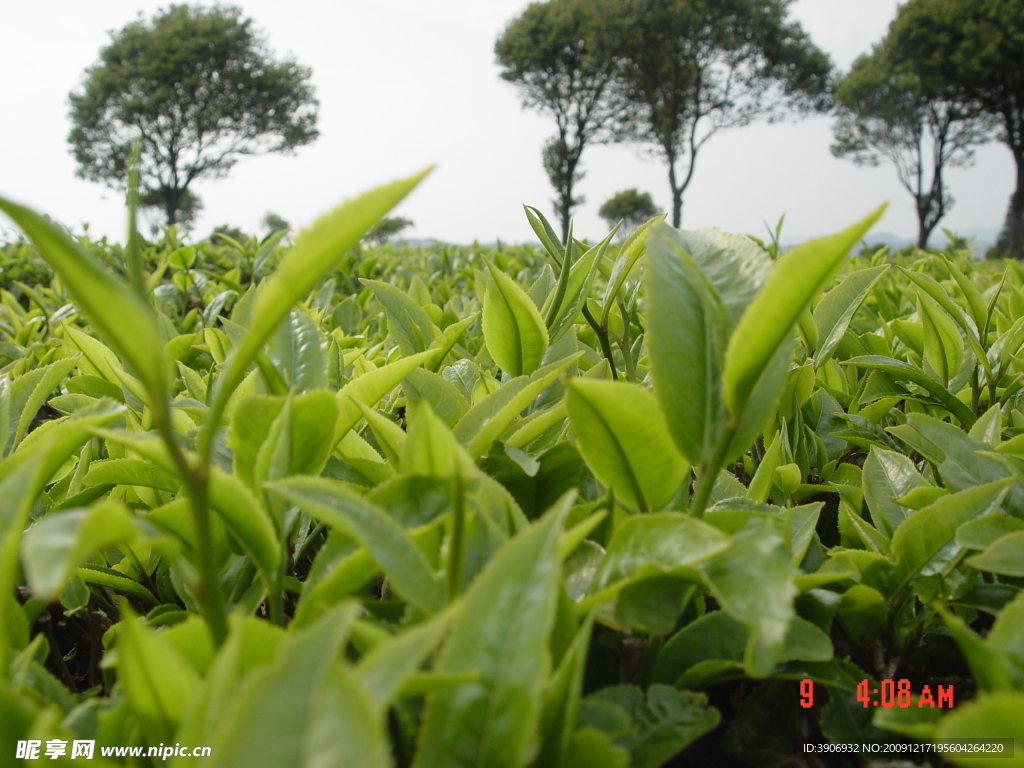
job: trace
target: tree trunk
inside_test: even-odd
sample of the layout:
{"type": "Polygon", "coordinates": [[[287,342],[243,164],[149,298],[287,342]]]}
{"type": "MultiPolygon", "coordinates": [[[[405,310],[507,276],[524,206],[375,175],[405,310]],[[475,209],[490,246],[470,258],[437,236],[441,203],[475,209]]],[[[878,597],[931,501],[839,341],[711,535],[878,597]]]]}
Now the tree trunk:
{"type": "Polygon", "coordinates": [[[565,243],[568,238],[568,234],[571,217],[571,186],[564,194],[560,195],[560,203],[558,213],[560,217],[562,242],[565,243]]]}
{"type": "Polygon", "coordinates": [[[672,197],[672,226],[678,229],[681,225],[682,198],[683,189],[678,186],[675,172],[674,161],[669,163],[669,178],[672,197]]]}
{"type": "Polygon", "coordinates": [[[1014,154],[1016,165],[1016,187],[1011,197],[1006,225],[1007,229],[1009,245],[1008,257],[1017,260],[1024,258],[1024,152],[1015,152],[1014,154]]]}
{"type": "Polygon", "coordinates": [[[172,226],[177,224],[178,214],[180,203],[180,196],[177,190],[167,189],[164,194],[164,205],[167,218],[167,224],[172,226]]]}

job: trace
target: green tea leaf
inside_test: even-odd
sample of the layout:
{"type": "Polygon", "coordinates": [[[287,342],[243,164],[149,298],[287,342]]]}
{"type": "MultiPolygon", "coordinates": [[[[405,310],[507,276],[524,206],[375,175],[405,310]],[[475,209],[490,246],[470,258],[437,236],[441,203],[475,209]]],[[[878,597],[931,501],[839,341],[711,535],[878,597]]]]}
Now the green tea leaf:
{"type": "Polygon", "coordinates": [[[892,551],[895,556],[899,573],[904,582],[916,577],[933,575],[939,572],[961,551],[955,540],[957,528],[965,522],[992,512],[997,509],[1005,497],[1012,480],[1006,479],[973,488],[946,496],[909,516],[896,530],[892,538],[892,551]]]}
{"type": "Polygon", "coordinates": [[[478,680],[429,695],[420,731],[415,767],[442,766],[453,768],[515,767],[522,766],[528,743],[537,740],[543,686],[550,670],[549,637],[554,621],[560,575],[557,538],[571,502],[570,494],[538,521],[504,544],[470,586],[436,669],[440,673],[479,672],[478,680]]]}
{"type": "Polygon", "coordinates": [[[428,564],[423,554],[406,533],[385,511],[368,500],[356,494],[341,482],[324,478],[296,477],[266,484],[268,489],[303,509],[309,515],[349,533],[365,544],[389,578],[396,592],[425,613],[431,615],[443,608],[447,599],[443,580],[428,564]]]}
{"type": "Polygon", "coordinates": [[[668,427],[681,453],[694,465],[711,454],[723,419],[721,400],[721,371],[729,328],[729,321],[722,303],[695,263],[678,245],[667,227],[656,224],[647,240],[649,256],[645,284],[648,304],[647,319],[652,375],[655,391],[663,409],[668,427]]]}
{"type": "Polygon", "coordinates": [[[375,280],[369,280],[364,278],[360,281],[373,293],[384,308],[388,318],[388,331],[394,338],[403,354],[410,355],[427,350],[435,339],[433,324],[421,306],[402,290],[390,284],[375,280]]]}
{"type": "Polygon", "coordinates": [[[1005,535],[993,542],[981,553],[967,560],[967,564],[976,569],[1005,576],[1017,577],[1024,576],[1024,531],[1017,531],[1005,535]]]}
{"type": "Polygon", "coordinates": [[[537,307],[521,287],[513,280],[488,262],[487,266],[491,276],[484,299],[483,316],[484,339],[491,356],[501,369],[512,378],[533,373],[539,365],[547,349],[549,341],[547,329],[537,307]]]}
{"type": "Polygon", "coordinates": [[[170,370],[163,352],[165,340],[151,308],[127,285],[106,271],[95,258],[71,238],[55,223],[24,207],[0,197],[0,208],[18,224],[36,245],[41,255],[61,277],[68,293],[97,330],[130,365],[155,401],[162,402],[168,398],[170,387],[170,370]]]}
{"type": "Polygon", "coordinates": [[[846,332],[853,317],[882,274],[888,269],[888,265],[882,265],[853,272],[847,275],[840,284],[828,291],[815,308],[813,314],[819,340],[814,350],[816,366],[820,367],[828,361],[846,332]]]}
{"type": "Polygon", "coordinates": [[[778,259],[762,290],[743,313],[731,337],[726,351],[723,372],[723,400],[730,414],[736,417],[740,415],[769,362],[791,332],[798,318],[825,281],[846,256],[848,251],[883,213],[884,206],[848,229],[835,235],[798,246],[778,259]]]}
{"type": "Polygon", "coordinates": [[[185,714],[189,703],[196,695],[200,685],[198,673],[186,659],[162,634],[145,627],[139,619],[129,616],[120,622],[117,640],[117,661],[118,679],[123,686],[134,715],[143,723],[153,739],[170,741],[176,728],[185,714]]]}
{"type": "Polygon", "coordinates": [[[577,379],[566,383],[565,401],[571,425],[578,438],[580,451],[597,478],[628,504],[643,511],[660,509],[674,496],[688,469],[688,465],[678,452],[666,427],[657,401],[651,393],[637,385],[624,382],[577,379]]]}
{"type": "Polygon", "coordinates": [[[960,369],[964,359],[963,349],[964,343],[956,324],[927,294],[921,293],[918,298],[918,314],[922,318],[924,335],[924,360],[937,374],[944,387],[948,387],[949,381],[960,369]]]}
{"type": "Polygon", "coordinates": [[[21,547],[24,566],[29,585],[36,597],[47,602],[53,599],[63,588],[73,569],[89,556],[98,552],[133,540],[139,535],[133,517],[126,507],[116,502],[105,502],[86,509],[74,509],[51,513],[39,521],[24,534],[21,547]]]}
{"type": "Polygon", "coordinates": [[[294,303],[310,291],[324,272],[337,262],[345,251],[358,242],[364,233],[412,190],[431,169],[417,175],[379,187],[343,204],[321,217],[308,229],[301,232],[271,277],[262,283],[253,303],[247,332],[235,349],[215,384],[214,410],[222,409],[244,376],[249,365],[278,324],[290,311],[294,303]]]}
{"type": "Polygon", "coordinates": [[[577,360],[581,353],[537,369],[530,377],[522,376],[507,382],[473,406],[452,429],[455,436],[467,449],[472,457],[477,458],[489,448],[519,416],[526,407],[531,403],[562,373],[577,360]]]}
{"type": "Polygon", "coordinates": [[[893,531],[910,515],[911,510],[899,504],[897,500],[916,488],[928,487],[928,483],[917,471],[910,459],[902,454],[872,446],[864,463],[862,477],[863,494],[875,526],[887,539],[891,539],[893,531]]]}
{"type": "Polygon", "coordinates": [[[744,667],[749,677],[760,678],[768,676],[779,659],[794,614],[793,601],[797,592],[794,580],[796,575],[787,544],[771,520],[750,523],[734,536],[731,546],[699,566],[711,591],[725,612],[752,630],[744,655],[744,667]]]}

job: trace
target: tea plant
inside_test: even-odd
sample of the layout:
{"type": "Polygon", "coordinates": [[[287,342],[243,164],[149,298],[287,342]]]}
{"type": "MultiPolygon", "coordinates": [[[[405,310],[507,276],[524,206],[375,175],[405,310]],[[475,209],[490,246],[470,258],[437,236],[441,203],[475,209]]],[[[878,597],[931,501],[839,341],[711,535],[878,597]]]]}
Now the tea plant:
{"type": "MultiPolygon", "coordinates": [[[[93,739],[100,745],[206,745],[209,765],[512,766],[660,766],[678,756],[710,764],[729,754],[751,765],[785,762],[807,742],[868,743],[955,737],[1024,739],[1024,607],[1023,310],[1021,271],[948,253],[846,259],[881,210],[840,233],[782,253],[740,235],[672,229],[655,218],[620,243],[559,240],[537,209],[525,209],[542,248],[360,247],[360,238],[421,181],[422,173],[345,202],[282,248],[280,240],[145,244],[131,236],[125,249],[74,237],[32,211],[2,199],[0,206],[30,239],[4,247],[4,269],[21,270],[0,289],[0,668],[0,752],[9,760],[20,740],[93,739]],[[899,705],[875,708],[870,693],[899,681],[899,705]]],[[[151,765],[154,758],[96,756],[100,762],[151,765]]]]}

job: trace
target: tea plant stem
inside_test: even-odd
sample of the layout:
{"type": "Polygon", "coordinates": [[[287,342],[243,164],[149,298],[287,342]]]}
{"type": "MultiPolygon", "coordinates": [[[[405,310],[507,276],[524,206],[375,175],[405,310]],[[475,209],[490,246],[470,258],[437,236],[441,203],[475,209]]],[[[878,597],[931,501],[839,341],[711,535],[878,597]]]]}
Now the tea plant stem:
{"type": "Polygon", "coordinates": [[[635,368],[632,357],[631,342],[630,325],[632,321],[632,312],[627,312],[624,303],[620,296],[617,300],[623,319],[624,330],[622,338],[617,340],[624,359],[627,380],[631,382],[636,382],[636,377],[635,368]]]}
{"type": "Polygon", "coordinates": [[[195,533],[198,571],[198,582],[196,588],[196,597],[204,612],[215,644],[219,647],[227,636],[226,610],[219,588],[219,574],[214,555],[208,503],[208,461],[201,456],[196,467],[190,464],[177,442],[176,434],[171,426],[167,404],[161,403],[153,411],[153,421],[185,485],[186,493],[189,499],[195,533]]]}
{"type": "Polygon", "coordinates": [[[702,518],[715,483],[735,431],[734,427],[725,427],[722,432],[710,458],[701,463],[699,474],[690,507],[690,514],[698,518],[702,518]]]}
{"type": "Polygon", "coordinates": [[[593,316],[585,302],[582,306],[582,312],[585,318],[595,332],[601,345],[602,352],[609,363],[613,379],[618,379],[617,371],[607,332],[597,321],[593,316]]]}
{"type": "Polygon", "coordinates": [[[449,553],[448,571],[449,595],[451,599],[457,597],[461,590],[462,575],[463,547],[465,520],[465,511],[463,489],[460,471],[456,468],[453,479],[454,495],[453,523],[449,553]]]}

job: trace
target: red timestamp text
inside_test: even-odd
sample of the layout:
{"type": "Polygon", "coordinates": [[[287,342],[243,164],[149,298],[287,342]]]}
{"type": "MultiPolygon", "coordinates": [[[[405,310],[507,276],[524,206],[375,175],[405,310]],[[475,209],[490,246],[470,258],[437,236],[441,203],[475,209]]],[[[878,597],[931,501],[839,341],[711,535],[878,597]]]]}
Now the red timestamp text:
{"type": "MultiPolygon", "coordinates": [[[[892,708],[952,708],[954,704],[954,685],[923,686],[917,694],[912,691],[910,681],[906,679],[884,679],[877,683],[864,678],[857,686],[857,698],[865,708],[875,707],[892,708]]],[[[800,707],[809,708],[814,707],[815,693],[814,681],[810,679],[802,679],[800,683],[800,707]]]]}

